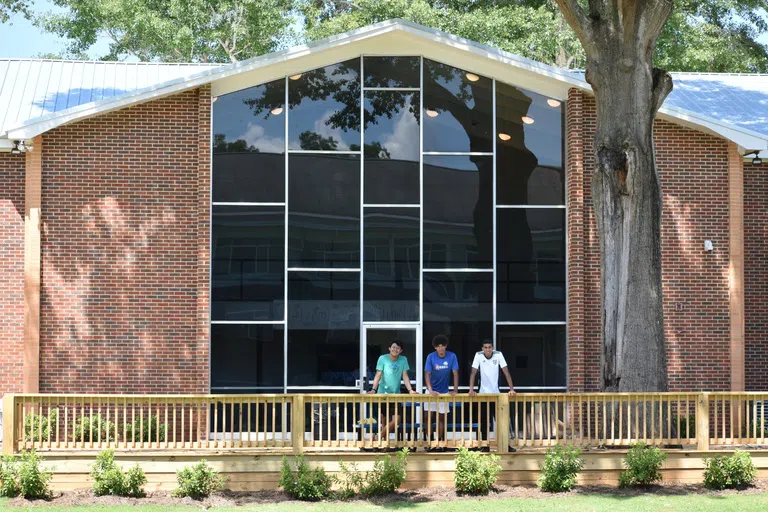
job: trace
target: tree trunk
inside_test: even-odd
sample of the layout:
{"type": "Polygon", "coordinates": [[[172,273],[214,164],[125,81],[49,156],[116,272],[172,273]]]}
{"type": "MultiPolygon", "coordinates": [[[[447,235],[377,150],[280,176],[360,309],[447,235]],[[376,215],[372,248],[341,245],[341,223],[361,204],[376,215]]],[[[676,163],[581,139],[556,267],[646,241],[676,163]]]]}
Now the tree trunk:
{"type": "Polygon", "coordinates": [[[661,189],[655,162],[653,142],[653,123],[656,113],[672,88],[671,76],[664,71],[653,68],[652,61],[656,40],[671,11],[672,0],[589,0],[588,15],[575,0],[556,0],[567,21],[575,31],[585,49],[587,60],[586,79],[592,86],[597,106],[597,129],[595,137],[596,168],[592,179],[592,192],[601,246],[602,294],[602,335],[601,375],[603,390],[625,392],[666,391],[668,386],[662,299],[660,234],[662,206],[661,189]]]}

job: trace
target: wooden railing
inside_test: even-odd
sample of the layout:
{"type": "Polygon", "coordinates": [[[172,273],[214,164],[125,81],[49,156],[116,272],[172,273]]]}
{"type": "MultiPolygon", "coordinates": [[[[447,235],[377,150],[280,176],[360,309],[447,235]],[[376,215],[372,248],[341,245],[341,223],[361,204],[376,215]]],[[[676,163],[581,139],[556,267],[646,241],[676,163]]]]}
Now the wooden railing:
{"type": "Polygon", "coordinates": [[[768,424],[763,413],[768,412],[768,393],[571,393],[458,396],[326,394],[244,395],[88,395],[8,394],[4,396],[3,453],[11,453],[33,448],[40,451],[87,450],[173,450],[281,452],[288,453],[398,448],[433,449],[464,447],[506,452],[509,447],[524,449],[570,444],[582,447],[626,447],[639,441],[659,446],[706,450],[715,447],[747,445],[768,445],[768,424]],[[388,432],[382,420],[397,416],[397,426],[388,432]]]}

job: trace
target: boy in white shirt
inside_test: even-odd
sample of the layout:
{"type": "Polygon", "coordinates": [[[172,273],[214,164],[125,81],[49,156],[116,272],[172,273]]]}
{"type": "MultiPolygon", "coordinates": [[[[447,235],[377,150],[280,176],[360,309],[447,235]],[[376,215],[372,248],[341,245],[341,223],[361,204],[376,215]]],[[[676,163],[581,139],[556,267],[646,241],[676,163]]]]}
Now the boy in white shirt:
{"type": "MultiPolygon", "coordinates": [[[[469,383],[469,396],[476,396],[474,383],[479,370],[480,373],[480,394],[499,394],[499,368],[503,373],[509,386],[509,395],[513,396],[516,394],[506,361],[502,353],[493,349],[493,344],[491,340],[484,340],[481,351],[476,353],[472,363],[472,368],[469,383]]],[[[480,405],[479,418],[481,439],[485,440],[488,433],[488,426],[495,420],[495,404],[491,403],[489,407],[484,404],[480,405]]]]}

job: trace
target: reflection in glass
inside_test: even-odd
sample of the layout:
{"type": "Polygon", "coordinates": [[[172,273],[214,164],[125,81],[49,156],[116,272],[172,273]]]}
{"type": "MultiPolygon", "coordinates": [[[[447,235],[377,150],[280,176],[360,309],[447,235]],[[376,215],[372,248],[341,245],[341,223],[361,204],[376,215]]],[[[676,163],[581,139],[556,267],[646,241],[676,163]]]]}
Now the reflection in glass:
{"type": "Polygon", "coordinates": [[[213,324],[211,328],[211,387],[213,392],[228,393],[239,391],[231,388],[246,388],[252,391],[278,393],[283,391],[284,332],[282,325],[226,325],[213,324]]]}
{"type": "Polygon", "coordinates": [[[562,106],[553,107],[548,104],[546,97],[497,82],[496,92],[497,126],[497,203],[505,205],[521,205],[525,204],[554,205],[564,204],[564,187],[562,121],[563,117],[562,106]]]}
{"type": "Polygon", "coordinates": [[[351,60],[296,75],[289,78],[289,148],[307,150],[351,150],[351,145],[360,143],[360,79],[359,75],[360,59],[351,60]]]}
{"type": "Polygon", "coordinates": [[[354,386],[355,380],[359,379],[360,321],[360,277],[358,272],[289,272],[288,291],[288,385],[299,386],[354,386]]]}
{"type": "MultiPolygon", "coordinates": [[[[376,369],[376,363],[381,355],[385,355],[389,356],[389,347],[394,339],[399,341],[403,344],[402,356],[406,357],[410,368],[409,373],[409,377],[413,382],[415,390],[416,368],[416,332],[414,328],[408,329],[409,328],[395,330],[391,329],[376,329],[368,328],[366,331],[366,369],[367,383],[366,390],[370,389],[370,385],[375,377],[376,369]]],[[[401,392],[406,392],[405,388],[401,386],[401,392]]]]}
{"type": "Polygon", "coordinates": [[[365,146],[364,150],[365,166],[365,204],[419,204],[419,93],[407,93],[396,91],[367,91],[365,95],[365,146]]]}
{"type": "Polygon", "coordinates": [[[497,321],[565,321],[565,316],[565,209],[498,209],[497,216],[497,321]]]}
{"type": "Polygon", "coordinates": [[[365,208],[364,217],[364,320],[369,321],[419,321],[419,292],[420,288],[419,265],[419,208],[365,208]]]}
{"type": "Polygon", "coordinates": [[[219,96],[213,106],[213,202],[284,202],[284,159],[283,154],[285,149],[284,80],[279,80],[270,83],[219,96]]]}
{"type": "MultiPolygon", "coordinates": [[[[566,387],[566,326],[503,325],[497,327],[497,349],[503,353],[507,362],[515,387],[566,387]]],[[[507,385],[502,377],[500,384],[507,385]]]]}
{"type": "Polygon", "coordinates": [[[424,59],[424,105],[426,116],[424,122],[424,151],[477,152],[493,152],[492,80],[444,64],[424,59]]]}
{"type": "Polygon", "coordinates": [[[420,73],[419,64],[420,66],[419,57],[405,57],[401,56],[393,57],[364,57],[365,87],[420,87],[419,80],[420,73]]]}
{"type": "Polygon", "coordinates": [[[458,273],[444,272],[429,272],[424,274],[423,337],[423,353],[424,357],[434,350],[431,345],[433,337],[441,333],[449,338],[449,349],[457,354],[460,371],[460,386],[468,385],[470,366],[475,353],[481,349],[483,340],[493,339],[493,272],[462,272],[458,273]]]}
{"type": "Polygon", "coordinates": [[[424,268],[493,268],[493,200],[493,161],[491,156],[424,156],[424,268]]]}
{"type": "Polygon", "coordinates": [[[289,230],[288,235],[289,267],[331,268],[336,267],[360,268],[360,155],[331,155],[327,154],[311,155],[294,154],[289,156],[289,230]]]}
{"type": "Polygon", "coordinates": [[[284,211],[283,207],[212,206],[212,223],[211,316],[213,320],[282,320],[284,315],[284,211]]]}

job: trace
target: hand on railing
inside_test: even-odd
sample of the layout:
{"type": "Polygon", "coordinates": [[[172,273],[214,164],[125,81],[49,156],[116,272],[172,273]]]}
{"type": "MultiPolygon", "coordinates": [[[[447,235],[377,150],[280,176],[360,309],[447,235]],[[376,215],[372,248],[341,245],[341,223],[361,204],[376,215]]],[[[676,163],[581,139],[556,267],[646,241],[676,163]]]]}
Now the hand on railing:
{"type": "Polygon", "coordinates": [[[516,391],[512,388],[511,387],[508,393],[510,397],[514,396],[516,395],[516,391]]]}

